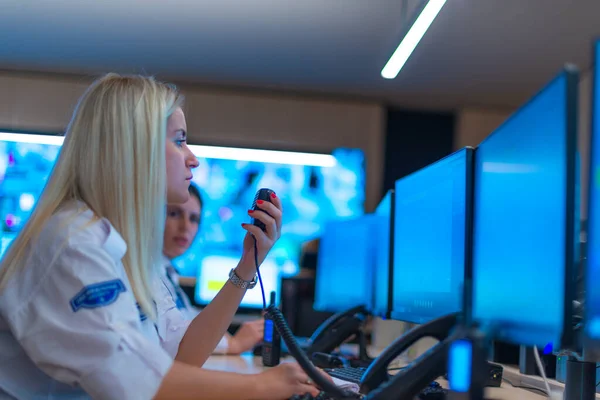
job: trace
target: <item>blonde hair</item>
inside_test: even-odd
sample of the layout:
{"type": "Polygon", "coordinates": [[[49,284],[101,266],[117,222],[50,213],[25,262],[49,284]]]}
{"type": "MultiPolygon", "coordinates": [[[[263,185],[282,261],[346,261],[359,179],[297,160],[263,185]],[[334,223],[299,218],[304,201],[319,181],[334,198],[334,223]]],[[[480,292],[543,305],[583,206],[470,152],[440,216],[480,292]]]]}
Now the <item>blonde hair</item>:
{"type": "Polygon", "coordinates": [[[175,87],[159,82],[150,77],[108,74],[92,84],[80,99],[68,128],[58,159],[47,184],[30,218],[7,252],[0,267],[0,291],[12,274],[25,267],[29,246],[51,216],[63,205],[74,200],[82,200],[92,210],[97,218],[107,218],[124,239],[128,246],[123,263],[138,304],[147,315],[155,317],[151,284],[151,271],[161,257],[166,207],[166,169],[165,150],[167,119],[177,107],[182,107],[183,98],[175,87]]]}

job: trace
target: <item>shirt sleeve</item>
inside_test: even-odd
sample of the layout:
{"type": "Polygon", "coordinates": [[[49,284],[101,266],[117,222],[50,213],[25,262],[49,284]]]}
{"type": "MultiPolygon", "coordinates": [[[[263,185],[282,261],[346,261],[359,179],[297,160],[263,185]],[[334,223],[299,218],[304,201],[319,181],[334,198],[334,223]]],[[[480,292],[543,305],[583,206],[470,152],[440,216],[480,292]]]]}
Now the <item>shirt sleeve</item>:
{"type": "MultiPolygon", "coordinates": [[[[157,307],[159,315],[158,326],[158,331],[161,338],[161,345],[173,359],[177,354],[179,345],[192,321],[199,313],[194,307],[179,309],[176,304],[173,292],[178,289],[170,286],[168,281],[161,279],[162,284],[159,293],[161,293],[158,300],[157,307]]],[[[229,347],[229,340],[224,335],[213,351],[214,354],[226,354],[229,347]]]]}
{"type": "MultiPolygon", "coordinates": [[[[76,248],[67,246],[52,265],[48,266],[43,280],[34,288],[26,303],[7,317],[15,336],[32,361],[49,376],[64,383],[79,386],[93,398],[104,399],[151,399],[156,393],[164,376],[172,365],[173,360],[161,347],[159,343],[143,335],[134,297],[123,273],[119,274],[121,268],[102,246],[90,243],[79,243],[76,248]]],[[[41,260],[33,260],[34,265],[30,265],[26,268],[42,268],[41,260]]]]}
{"type": "Polygon", "coordinates": [[[188,317],[183,311],[178,308],[173,297],[172,290],[163,279],[161,279],[155,283],[160,286],[155,290],[158,294],[157,301],[157,309],[158,315],[157,326],[157,330],[159,334],[162,348],[173,358],[175,358],[179,349],[179,345],[193,319],[188,317]]]}

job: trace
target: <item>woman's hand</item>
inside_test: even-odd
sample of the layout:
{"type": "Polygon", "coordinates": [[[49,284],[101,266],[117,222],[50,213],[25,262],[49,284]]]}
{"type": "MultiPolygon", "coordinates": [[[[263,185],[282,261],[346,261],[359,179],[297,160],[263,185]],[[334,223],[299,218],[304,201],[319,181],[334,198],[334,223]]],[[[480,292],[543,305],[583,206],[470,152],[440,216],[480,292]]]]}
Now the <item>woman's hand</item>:
{"type": "Polygon", "coordinates": [[[284,400],[296,395],[302,395],[309,393],[313,396],[317,396],[319,391],[315,385],[297,363],[293,362],[285,362],[258,375],[258,389],[261,394],[261,399],[268,400],[284,400]]]}
{"type": "Polygon", "coordinates": [[[243,252],[242,259],[237,268],[238,274],[242,279],[251,280],[254,276],[256,272],[254,249],[254,240],[256,239],[258,254],[258,265],[262,264],[268,253],[281,235],[282,217],[282,205],[280,200],[273,192],[271,198],[271,202],[258,200],[257,203],[258,211],[249,210],[248,215],[264,223],[266,228],[264,232],[258,227],[252,224],[242,224],[243,229],[247,231],[243,244],[243,252]]]}
{"type": "Polygon", "coordinates": [[[264,319],[260,319],[258,320],[249,322],[242,324],[233,337],[232,336],[229,340],[228,354],[240,354],[246,351],[251,350],[263,339],[264,329],[264,319]]]}

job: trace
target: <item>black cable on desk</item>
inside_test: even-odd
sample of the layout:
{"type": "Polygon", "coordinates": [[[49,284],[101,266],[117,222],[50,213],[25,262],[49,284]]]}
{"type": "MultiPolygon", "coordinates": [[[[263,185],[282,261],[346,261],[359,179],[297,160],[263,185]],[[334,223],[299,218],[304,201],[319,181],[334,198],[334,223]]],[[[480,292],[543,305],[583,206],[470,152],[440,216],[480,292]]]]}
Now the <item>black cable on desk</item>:
{"type": "Polygon", "coordinates": [[[510,380],[506,378],[502,378],[502,380],[508,383],[514,388],[529,390],[535,391],[549,398],[549,394],[544,390],[533,386],[525,385],[517,385],[513,384],[510,380]]]}

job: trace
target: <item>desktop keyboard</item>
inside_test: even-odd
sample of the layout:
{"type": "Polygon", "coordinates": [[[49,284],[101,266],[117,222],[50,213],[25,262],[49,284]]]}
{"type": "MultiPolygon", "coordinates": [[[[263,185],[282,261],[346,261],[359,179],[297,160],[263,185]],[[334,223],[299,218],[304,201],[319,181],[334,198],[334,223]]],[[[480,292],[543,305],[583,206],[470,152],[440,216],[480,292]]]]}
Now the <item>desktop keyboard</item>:
{"type": "MultiPolygon", "coordinates": [[[[333,377],[349,382],[359,384],[367,368],[343,367],[345,368],[337,368],[325,369],[324,371],[333,377]]],[[[441,387],[440,383],[433,381],[423,390],[419,393],[418,398],[421,400],[444,400],[447,398],[448,390],[441,387]]],[[[318,397],[315,399],[324,400],[329,399],[323,394],[324,397],[318,397]]],[[[304,399],[304,397],[292,398],[296,400],[304,399]]],[[[313,399],[311,397],[306,397],[307,400],[313,399]]]]}
{"type": "Polygon", "coordinates": [[[421,400],[444,400],[447,398],[448,390],[441,387],[439,383],[434,381],[426,388],[419,393],[418,398],[421,400]]]}
{"type": "Polygon", "coordinates": [[[325,369],[325,372],[331,376],[351,383],[359,384],[367,368],[361,367],[344,367],[342,368],[335,368],[325,369]]]}
{"type": "MultiPolygon", "coordinates": [[[[440,387],[431,386],[422,391],[418,396],[418,400],[446,400],[448,391],[440,387]]],[[[333,400],[333,398],[329,396],[324,392],[321,392],[315,397],[309,394],[301,395],[295,395],[287,400],[333,400]]]]}
{"type": "Polygon", "coordinates": [[[321,392],[320,394],[315,397],[310,394],[300,395],[295,395],[288,400],[328,400],[333,399],[324,393],[326,392],[321,392]]]}

